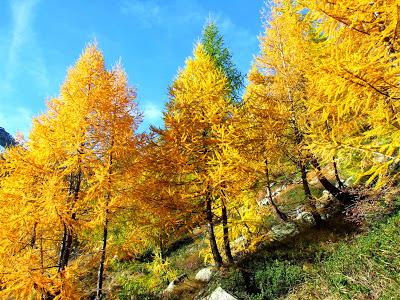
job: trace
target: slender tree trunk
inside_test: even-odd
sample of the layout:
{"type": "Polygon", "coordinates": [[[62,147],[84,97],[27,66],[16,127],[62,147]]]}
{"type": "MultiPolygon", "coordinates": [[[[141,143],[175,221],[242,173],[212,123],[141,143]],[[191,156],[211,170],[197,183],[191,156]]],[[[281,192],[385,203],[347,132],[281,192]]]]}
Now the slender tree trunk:
{"type": "Polygon", "coordinates": [[[310,190],[309,185],[307,178],[307,173],[306,168],[302,161],[299,162],[299,167],[301,172],[301,176],[304,193],[306,198],[308,199],[312,199],[312,195],[310,190]]]}
{"type": "Polygon", "coordinates": [[[67,236],[67,227],[65,223],[63,225],[63,235],[61,243],[60,251],[59,255],[58,268],[57,272],[60,272],[62,268],[62,263],[64,255],[66,242],[67,236]]]}
{"type": "Polygon", "coordinates": [[[107,210],[103,226],[103,238],[102,245],[100,262],[98,272],[98,276],[96,294],[96,300],[101,300],[103,296],[103,281],[104,267],[106,256],[107,237],[108,235],[108,212],[107,210]]]}
{"type": "MultiPolygon", "coordinates": [[[[72,248],[73,236],[73,231],[72,226],[64,223],[64,232],[61,246],[60,257],[59,263],[58,272],[62,271],[68,264],[72,248]]],[[[73,194],[73,198],[72,209],[74,205],[78,200],[79,196],[82,177],[82,173],[80,168],[76,176],[71,176],[71,181],[70,188],[73,194]]],[[[71,220],[76,220],[76,215],[74,211],[71,215],[71,220]]]]}
{"type": "Polygon", "coordinates": [[[336,180],[338,184],[338,187],[341,189],[345,188],[344,187],[344,185],[339,176],[338,170],[337,168],[336,159],[334,155],[333,160],[333,164],[335,175],[336,180]]]}
{"type": "MultiPolygon", "coordinates": [[[[163,232],[160,232],[159,237],[159,245],[160,253],[162,261],[164,261],[165,257],[164,241],[163,236],[163,232]]],[[[164,228],[163,230],[165,230],[164,228]]]]}
{"type": "Polygon", "coordinates": [[[222,258],[218,249],[217,243],[215,238],[214,227],[211,202],[210,196],[208,193],[206,196],[206,212],[207,226],[209,238],[210,245],[213,256],[214,261],[217,266],[221,267],[223,263],[222,258]]]}
{"type": "Polygon", "coordinates": [[[316,168],[318,178],[323,187],[344,205],[348,205],[354,202],[355,201],[355,197],[348,192],[344,190],[339,189],[332,184],[322,173],[321,167],[320,166],[318,162],[314,157],[311,161],[312,165],[316,168]]]}
{"type": "Polygon", "coordinates": [[[35,222],[33,227],[31,240],[30,245],[32,249],[35,245],[36,241],[36,234],[37,222],[35,222]]]}
{"type": "Polygon", "coordinates": [[[222,216],[223,234],[224,246],[225,254],[228,260],[228,263],[233,264],[234,262],[234,260],[231,251],[229,236],[228,221],[227,210],[225,204],[226,203],[222,203],[222,216]]]}
{"type": "MultiPolygon", "coordinates": [[[[105,206],[103,226],[103,239],[102,243],[101,256],[99,265],[98,274],[96,294],[96,300],[101,300],[103,296],[103,288],[104,266],[106,258],[106,252],[108,232],[108,220],[109,212],[108,208],[111,198],[111,186],[112,188],[111,178],[113,162],[113,156],[112,151],[109,156],[109,160],[108,181],[108,189],[107,194],[105,198],[105,206]]],[[[111,141],[111,147],[113,147],[113,141],[111,141]]]]}
{"type": "Polygon", "coordinates": [[[283,212],[279,210],[275,203],[274,203],[272,195],[270,179],[269,172],[268,160],[266,158],[265,163],[265,171],[267,183],[267,188],[269,200],[269,202],[271,206],[274,213],[278,219],[282,222],[283,222],[287,221],[288,217],[283,212]]]}
{"type": "MultiPolygon", "coordinates": [[[[73,231],[71,227],[66,226],[66,238],[65,245],[60,267],[59,268],[61,272],[68,264],[72,248],[73,236],[73,231]]],[[[72,220],[75,220],[75,213],[73,213],[72,216],[72,220]]]]}
{"type": "Polygon", "coordinates": [[[314,219],[317,226],[322,224],[323,222],[321,216],[317,211],[316,204],[315,206],[315,201],[312,196],[307,178],[307,173],[305,165],[301,162],[299,162],[299,165],[301,172],[302,183],[305,196],[312,210],[312,214],[314,219]]]}

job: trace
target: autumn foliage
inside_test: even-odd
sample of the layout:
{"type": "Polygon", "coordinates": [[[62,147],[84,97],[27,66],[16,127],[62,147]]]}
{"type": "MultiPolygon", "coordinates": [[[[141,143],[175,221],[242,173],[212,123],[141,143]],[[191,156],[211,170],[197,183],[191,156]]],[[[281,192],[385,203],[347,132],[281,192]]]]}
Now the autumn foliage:
{"type": "Polygon", "coordinates": [[[259,204],[259,194],[268,195],[268,209],[279,222],[287,222],[291,217],[281,211],[272,194],[272,183],[278,176],[298,176],[308,207],[316,220],[320,220],[316,199],[309,186],[309,171],[314,171],[323,187],[345,206],[360,199],[359,190],[378,189],[398,184],[400,135],[399,112],[399,4],[395,1],[346,0],[340,1],[274,0],[260,40],[260,53],[256,56],[247,76],[247,85],[242,92],[242,75],[237,71],[214,23],[207,25],[202,38],[170,86],[162,128],[152,128],[144,133],[136,133],[142,118],[136,103],[136,90],[128,84],[127,76],[120,64],[108,71],[102,54],[96,45],[89,44],[69,71],[57,97],[48,101],[46,112],[33,120],[33,126],[28,141],[3,151],[0,161],[0,299],[102,299],[107,292],[107,268],[110,260],[135,260],[149,248],[153,249],[158,262],[165,267],[168,248],[182,235],[191,234],[195,228],[205,228],[209,248],[203,252],[205,260],[220,266],[234,263],[234,255],[240,251],[252,249],[265,237],[260,228],[262,209],[259,204]],[[339,172],[347,164],[353,164],[350,172],[358,185],[357,192],[342,184],[339,172]],[[326,166],[335,170],[337,186],[323,173],[326,166]],[[231,245],[238,237],[246,240],[245,246],[231,245]]]}

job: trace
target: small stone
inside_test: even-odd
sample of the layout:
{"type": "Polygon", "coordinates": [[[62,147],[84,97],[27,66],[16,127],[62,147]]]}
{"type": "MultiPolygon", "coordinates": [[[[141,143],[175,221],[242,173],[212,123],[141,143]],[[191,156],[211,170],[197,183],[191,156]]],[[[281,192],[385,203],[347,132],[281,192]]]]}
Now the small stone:
{"type": "Polygon", "coordinates": [[[174,281],[171,281],[168,286],[163,292],[164,294],[168,294],[172,293],[174,289],[176,286],[174,281]]]}
{"type": "Polygon", "coordinates": [[[182,274],[174,279],[174,280],[170,282],[168,286],[163,292],[163,294],[168,294],[172,293],[176,286],[184,281],[185,278],[187,278],[187,276],[186,274],[182,274]]]}
{"type": "Polygon", "coordinates": [[[238,299],[234,297],[227,292],[223,289],[220,287],[218,287],[218,288],[214,290],[212,294],[205,299],[206,300],[236,300],[238,299]]]}
{"type": "Polygon", "coordinates": [[[297,235],[299,232],[298,228],[295,223],[287,222],[272,227],[270,231],[271,237],[273,240],[280,241],[284,240],[289,237],[297,235]]]}
{"type": "Polygon", "coordinates": [[[206,267],[208,268],[204,268],[197,272],[195,279],[201,281],[205,282],[209,282],[211,280],[213,273],[211,267],[206,267]]]}
{"type": "Polygon", "coordinates": [[[312,225],[316,225],[316,221],[311,212],[306,211],[302,211],[296,216],[295,220],[304,225],[308,225],[308,226],[312,225]]]}

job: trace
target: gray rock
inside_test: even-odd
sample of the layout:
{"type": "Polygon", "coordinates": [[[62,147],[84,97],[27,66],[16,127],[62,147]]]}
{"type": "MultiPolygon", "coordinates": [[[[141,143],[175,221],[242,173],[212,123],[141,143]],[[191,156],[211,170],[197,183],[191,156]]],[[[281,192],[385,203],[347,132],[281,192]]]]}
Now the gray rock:
{"type": "Polygon", "coordinates": [[[173,292],[176,286],[183,282],[186,277],[187,279],[187,275],[186,274],[182,274],[169,283],[168,287],[163,291],[163,294],[169,294],[173,292]]]}
{"type": "Polygon", "coordinates": [[[0,127],[0,146],[4,147],[5,148],[9,146],[13,146],[17,145],[17,142],[15,140],[4,128],[0,127]]]}
{"type": "Polygon", "coordinates": [[[223,289],[220,287],[218,287],[218,288],[214,290],[212,294],[204,299],[205,300],[236,300],[238,299],[234,297],[227,292],[223,289]]]}
{"type": "Polygon", "coordinates": [[[315,204],[317,209],[323,209],[330,205],[334,199],[334,197],[326,190],[324,190],[322,196],[316,200],[316,204],[315,204]]]}
{"type": "MultiPolygon", "coordinates": [[[[286,190],[286,186],[284,185],[278,187],[273,191],[272,192],[272,197],[274,198],[280,195],[280,193],[286,190]]],[[[261,206],[265,206],[269,205],[269,192],[267,188],[265,198],[262,199],[258,201],[258,204],[261,206]]],[[[272,188],[272,185],[271,186],[272,188]]]]}
{"type": "Polygon", "coordinates": [[[351,186],[354,182],[354,178],[351,176],[347,178],[344,183],[345,186],[351,186]]]}
{"type": "Polygon", "coordinates": [[[295,220],[301,224],[307,226],[309,226],[316,225],[316,221],[311,212],[306,211],[302,211],[296,216],[295,220]]]}
{"type": "Polygon", "coordinates": [[[231,246],[234,247],[244,247],[247,243],[247,239],[242,235],[240,236],[233,241],[231,242],[231,246]]]}
{"type": "Polygon", "coordinates": [[[266,198],[264,198],[259,201],[258,202],[259,206],[268,206],[269,202],[269,200],[267,196],[266,198]]]}
{"type": "Polygon", "coordinates": [[[213,273],[211,267],[206,267],[208,268],[204,268],[197,272],[195,279],[201,281],[205,282],[209,282],[211,280],[213,273]]]}
{"type": "Polygon", "coordinates": [[[163,292],[163,294],[169,294],[173,292],[176,286],[175,282],[173,281],[171,281],[168,286],[163,292]]]}
{"type": "Polygon", "coordinates": [[[271,238],[274,240],[279,241],[285,240],[287,238],[295,235],[299,233],[299,230],[295,223],[287,222],[286,223],[282,223],[272,227],[270,231],[271,238]]]}
{"type": "Polygon", "coordinates": [[[309,185],[315,185],[319,183],[319,180],[317,176],[313,177],[310,181],[309,179],[309,185]]]}

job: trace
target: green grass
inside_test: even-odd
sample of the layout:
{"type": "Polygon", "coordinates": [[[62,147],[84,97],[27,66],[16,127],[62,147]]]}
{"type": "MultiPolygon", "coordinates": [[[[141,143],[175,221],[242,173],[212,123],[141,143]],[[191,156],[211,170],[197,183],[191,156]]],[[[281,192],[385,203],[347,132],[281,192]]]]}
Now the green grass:
{"type": "MultiPolygon", "coordinates": [[[[279,200],[278,204],[284,212],[289,212],[294,210],[298,207],[302,205],[306,205],[307,203],[302,185],[301,184],[293,187],[283,192],[279,196],[279,200]]],[[[318,198],[322,196],[323,187],[317,185],[313,186],[309,186],[313,197],[318,198]]]]}
{"type": "Polygon", "coordinates": [[[324,299],[331,297],[330,299],[400,299],[400,294],[400,212],[380,224],[375,226],[370,232],[357,238],[349,245],[343,241],[335,252],[330,255],[315,266],[311,276],[303,285],[297,287],[296,291],[291,294],[287,299],[324,299]]]}
{"type": "Polygon", "coordinates": [[[365,232],[361,232],[359,227],[354,224],[350,223],[340,216],[330,220],[321,228],[312,228],[287,241],[267,244],[256,252],[245,257],[239,262],[237,267],[223,270],[209,287],[210,292],[219,285],[237,298],[245,300],[276,299],[338,299],[400,299],[400,212],[384,219],[365,232]]]}

